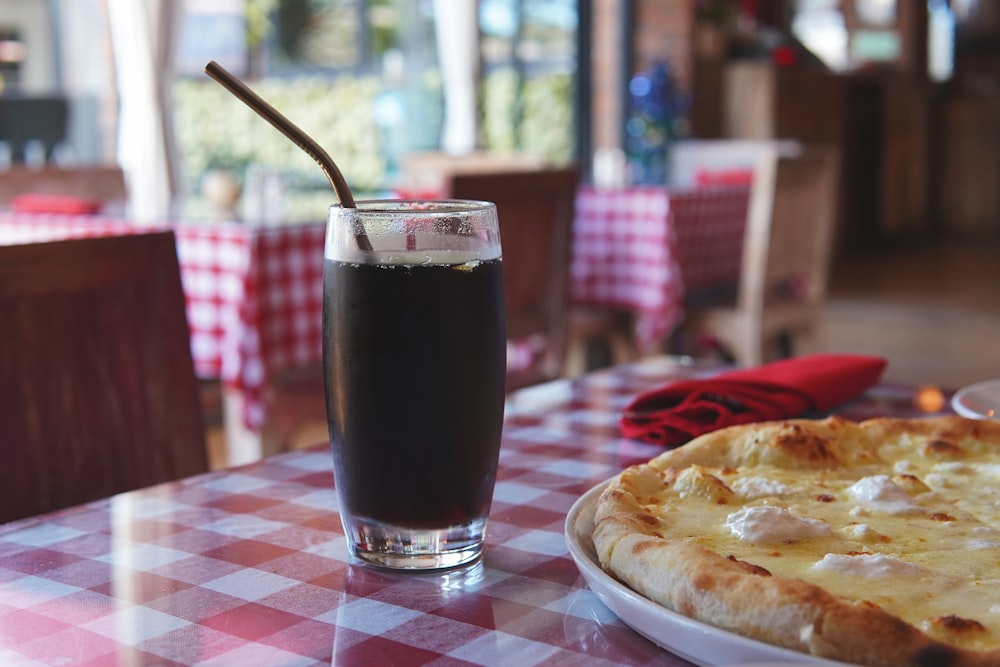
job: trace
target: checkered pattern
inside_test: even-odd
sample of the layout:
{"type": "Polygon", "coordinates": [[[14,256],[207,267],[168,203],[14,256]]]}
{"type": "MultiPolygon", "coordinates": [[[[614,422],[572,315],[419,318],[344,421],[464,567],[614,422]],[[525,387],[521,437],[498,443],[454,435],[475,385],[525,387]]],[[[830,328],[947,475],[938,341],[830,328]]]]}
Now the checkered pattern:
{"type": "Polygon", "coordinates": [[[257,229],[234,223],[174,224],[144,227],[113,217],[0,212],[0,243],[43,241],[53,239],[135,233],[172,227],[176,235],[196,372],[202,377],[220,379],[243,394],[244,425],[258,431],[266,420],[266,390],[272,373],[319,360],[321,353],[322,274],[325,225],[321,223],[257,229]]]}
{"type": "Polygon", "coordinates": [[[577,194],[572,244],[571,295],[574,303],[625,308],[636,313],[636,336],[643,352],[656,348],[681,319],[683,290],[678,259],[668,220],[670,205],[668,194],[663,188],[638,187],[621,190],[605,190],[582,186],[577,194]]]}
{"type": "MultiPolygon", "coordinates": [[[[567,382],[542,385],[514,394],[509,401],[498,478],[482,563],[465,570],[428,574],[390,574],[351,562],[336,511],[329,452],[323,448],[278,455],[254,464],[121,495],[62,512],[0,526],[0,663],[7,665],[348,665],[687,665],[630,630],[592,595],[566,551],[562,524],[573,501],[595,484],[661,451],[657,447],[619,438],[616,418],[628,400],[637,393],[671,380],[715,371],[660,358],[567,382]]],[[[879,387],[839,411],[846,417],[916,414],[912,389],[879,387]]]]}
{"type": "Polygon", "coordinates": [[[237,224],[175,225],[192,339],[192,351],[199,374],[209,377],[221,377],[226,384],[243,392],[244,422],[249,429],[258,430],[266,421],[266,392],[269,378],[273,373],[318,361],[321,355],[322,279],[325,225],[318,224],[252,229],[237,224]]]}
{"type": "Polygon", "coordinates": [[[571,291],[574,303],[625,308],[636,313],[636,334],[640,350],[647,352],[657,348],[682,319],[684,295],[689,291],[734,284],[738,278],[749,191],[746,186],[671,191],[658,187],[636,187],[608,190],[582,186],[577,195],[571,273],[571,291]]]}
{"type": "Polygon", "coordinates": [[[677,253],[686,294],[735,286],[739,279],[744,235],[749,203],[750,186],[728,186],[670,192],[670,217],[676,237],[677,253]]]}
{"type": "Polygon", "coordinates": [[[164,225],[142,226],[119,218],[52,213],[31,213],[0,211],[0,243],[9,244],[30,243],[71,238],[82,238],[140,233],[165,229],[164,225]]]}

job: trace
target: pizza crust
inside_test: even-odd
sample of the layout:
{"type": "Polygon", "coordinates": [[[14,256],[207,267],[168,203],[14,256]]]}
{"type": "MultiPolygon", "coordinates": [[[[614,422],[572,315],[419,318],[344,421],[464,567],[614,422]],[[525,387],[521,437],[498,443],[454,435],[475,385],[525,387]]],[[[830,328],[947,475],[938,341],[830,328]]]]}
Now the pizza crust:
{"type": "MultiPolygon", "coordinates": [[[[742,470],[776,470],[793,480],[810,479],[820,486],[843,471],[893,468],[890,456],[943,457],[949,461],[971,456],[994,456],[1000,466],[1000,424],[951,417],[916,420],[878,419],[858,424],[834,417],[823,420],[798,420],[737,426],[714,432],[621,473],[601,494],[596,511],[593,537],[601,567],[633,589],[667,608],[732,632],[824,658],[865,665],[893,667],[913,666],[972,667],[1000,664],[1000,647],[975,648],[933,637],[866,599],[838,597],[816,583],[770,571],[765,566],[719,551],[691,531],[691,525],[706,533],[721,530],[713,525],[699,526],[694,513],[720,505],[730,512],[748,503],[724,481],[742,470]]],[[[959,614],[943,621],[942,633],[980,632],[959,614]]],[[[814,497],[843,490],[816,488],[814,497]]],[[[921,490],[915,483],[903,474],[900,483],[921,490]]],[[[811,542],[804,539],[796,549],[808,549],[811,542]]],[[[826,552],[815,552],[818,561],[826,552]]]]}

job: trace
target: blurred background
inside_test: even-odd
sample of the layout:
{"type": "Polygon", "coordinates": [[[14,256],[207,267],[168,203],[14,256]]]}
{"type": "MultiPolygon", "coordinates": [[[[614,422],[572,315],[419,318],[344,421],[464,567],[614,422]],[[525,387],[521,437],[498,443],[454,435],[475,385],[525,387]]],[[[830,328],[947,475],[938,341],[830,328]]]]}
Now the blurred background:
{"type": "MultiPolygon", "coordinates": [[[[287,193],[285,219],[322,218],[331,196],[323,175],[308,157],[202,73],[207,61],[214,59],[242,79],[317,139],[337,161],[354,189],[374,194],[398,183],[401,160],[409,153],[440,150],[443,140],[446,78],[453,78],[474,117],[473,138],[452,140],[455,153],[474,149],[506,154],[524,151],[562,164],[573,160],[579,143],[574,135],[580,11],[574,0],[460,2],[377,0],[139,0],[0,0],[0,88],[5,105],[0,140],[5,142],[2,159],[7,162],[114,163],[128,150],[131,111],[146,116],[140,122],[155,126],[154,114],[161,111],[172,213],[197,215],[204,175],[216,169],[231,172],[241,183],[273,174],[287,193]],[[29,124],[27,145],[22,144],[9,124],[29,124]],[[441,67],[442,59],[461,66],[441,67]]],[[[139,156],[137,169],[149,168],[158,155],[139,156]]]]}
{"type": "Polygon", "coordinates": [[[306,155],[202,73],[211,58],[242,78],[321,143],[335,159],[359,196],[435,193],[442,173],[456,165],[577,165],[584,180],[610,184],[671,184],[671,156],[688,141],[793,139],[835,145],[841,157],[835,252],[826,322],[830,348],[891,353],[901,379],[928,377],[957,386],[999,361],[993,345],[999,312],[996,293],[1000,223],[1000,3],[981,0],[84,0],[0,0],[0,183],[16,170],[112,165],[125,171],[129,214],[134,220],[222,219],[273,224],[322,220],[332,196],[323,174],[306,155]]]}
{"type": "Polygon", "coordinates": [[[330,198],[322,174],[308,158],[203,74],[204,63],[213,58],[246,81],[326,146],[356,190],[374,193],[426,186],[413,176],[435,163],[426,154],[529,157],[557,165],[576,162],[589,179],[594,162],[624,156],[629,181],[653,183],[669,179],[663,158],[673,142],[687,138],[784,138],[831,141],[841,146],[845,165],[839,245],[858,246],[929,233],[996,236],[1000,214],[1000,113],[1000,7],[977,0],[602,0],[6,0],[0,0],[0,164],[122,164],[131,182],[148,177],[163,184],[146,195],[147,216],[204,215],[205,174],[223,171],[249,192],[279,190],[282,220],[316,219],[330,198]],[[421,168],[406,168],[413,155],[421,168]]]}

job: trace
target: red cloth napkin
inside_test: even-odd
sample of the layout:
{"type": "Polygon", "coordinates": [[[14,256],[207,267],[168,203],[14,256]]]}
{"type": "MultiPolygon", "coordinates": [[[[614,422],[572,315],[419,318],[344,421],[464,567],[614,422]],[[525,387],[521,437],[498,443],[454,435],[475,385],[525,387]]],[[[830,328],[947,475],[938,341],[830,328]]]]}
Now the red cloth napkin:
{"type": "Polygon", "coordinates": [[[73,196],[36,193],[24,193],[13,198],[10,205],[12,210],[17,212],[34,213],[53,213],[77,215],[97,213],[100,209],[102,204],[98,201],[88,200],[73,196]]]}
{"type": "Polygon", "coordinates": [[[674,447],[702,434],[731,425],[796,417],[810,411],[825,411],[854,397],[878,381],[886,365],[886,360],[880,357],[853,355],[808,355],[775,362],[754,368],[731,371],[709,378],[678,381],[639,395],[627,406],[619,424],[626,437],[674,447]]]}

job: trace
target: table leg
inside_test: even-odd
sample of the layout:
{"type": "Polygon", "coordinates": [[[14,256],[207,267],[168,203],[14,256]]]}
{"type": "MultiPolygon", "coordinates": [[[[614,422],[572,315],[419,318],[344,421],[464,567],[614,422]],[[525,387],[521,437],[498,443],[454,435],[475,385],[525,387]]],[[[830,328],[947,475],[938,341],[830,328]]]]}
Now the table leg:
{"type": "Polygon", "coordinates": [[[226,387],[224,391],[224,398],[223,415],[226,439],[227,466],[232,466],[250,463],[261,459],[263,455],[262,434],[246,427],[243,420],[243,393],[237,389],[226,387]]]}

